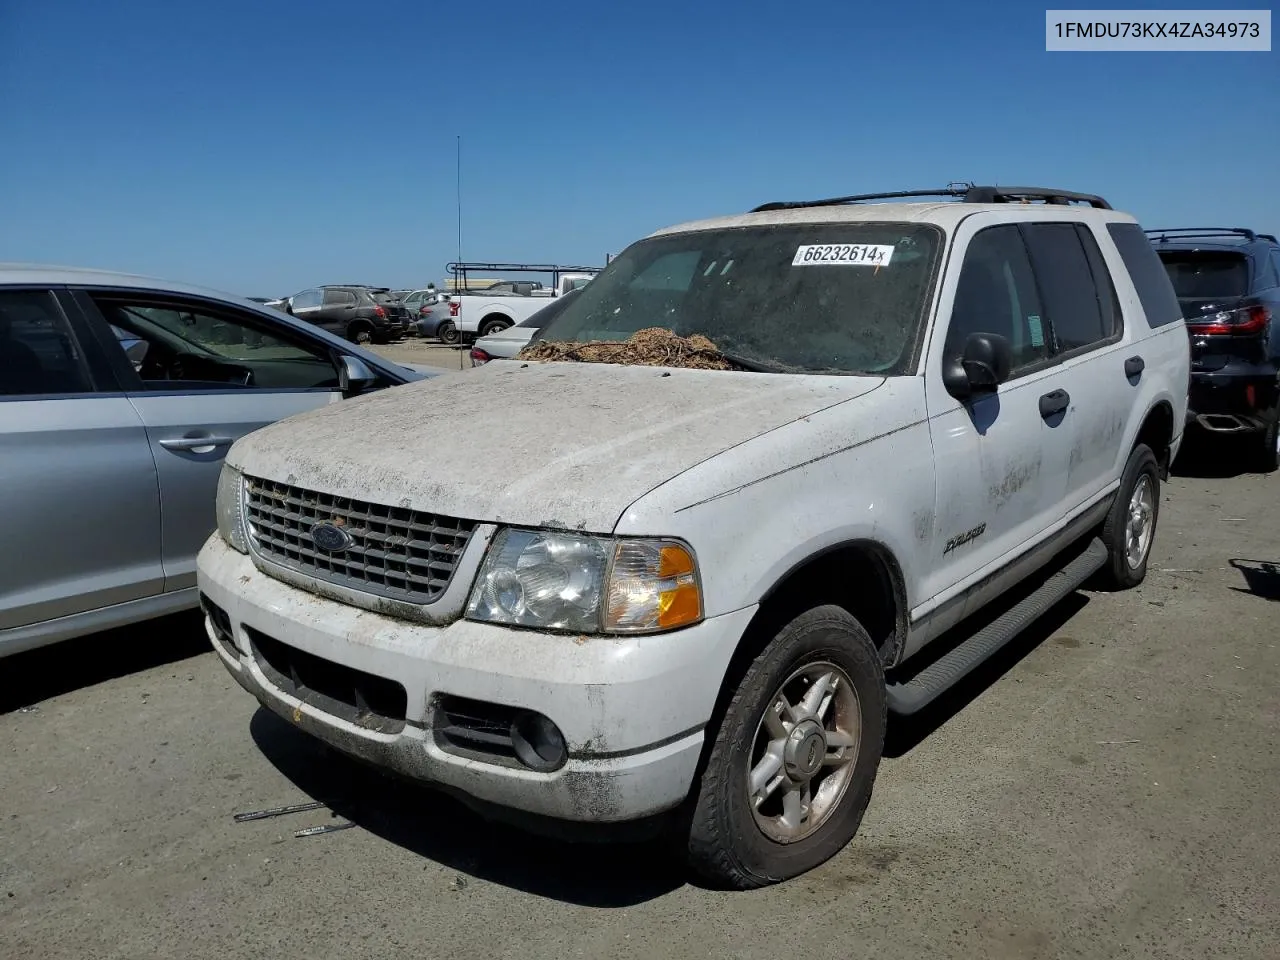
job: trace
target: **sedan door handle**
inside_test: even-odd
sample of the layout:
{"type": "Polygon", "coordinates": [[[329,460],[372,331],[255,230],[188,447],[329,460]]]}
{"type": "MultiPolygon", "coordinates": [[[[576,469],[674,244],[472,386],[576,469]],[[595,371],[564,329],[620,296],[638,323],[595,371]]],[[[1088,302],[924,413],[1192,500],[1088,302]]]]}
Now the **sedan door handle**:
{"type": "Polygon", "coordinates": [[[159,440],[159,444],[166,449],[173,450],[187,451],[229,445],[234,442],[234,438],[228,437],[206,436],[202,437],[188,437],[165,439],[159,440]]]}
{"type": "Polygon", "coordinates": [[[1041,396],[1039,400],[1040,415],[1046,419],[1066,410],[1070,401],[1069,393],[1060,389],[1041,396]]]}
{"type": "Polygon", "coordinates": [[[1145,370],[1145,363],[1141,356],[1136,356],[1127,359],[1124,364],[1124,370],[1127,378],[1134,378],[1139,376],[1145,370]]]}

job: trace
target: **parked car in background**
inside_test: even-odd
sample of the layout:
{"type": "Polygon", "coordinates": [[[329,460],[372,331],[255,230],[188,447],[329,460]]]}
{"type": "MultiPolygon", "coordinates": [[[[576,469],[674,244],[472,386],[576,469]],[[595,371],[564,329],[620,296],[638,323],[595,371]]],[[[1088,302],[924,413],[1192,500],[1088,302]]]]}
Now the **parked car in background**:
{"type": "Polygon", "coordinates": [[[693,871],[716,886],[758,887],[796,876],[826,861],[853,840],[872,797],[890,713],[918,714],[1085,582],[1122,590],[1143,582],[1156,533],[1162,483],[1183,436],[1190,346],[1172,287],[1139,223],[1101,198],[1052,189],[955,186],[927,192],[928,202],[890,202],[902,193],[776,204],[662,230],[629,246],[542,331],[546,341],[617,344],[601,362],[497,363],[408,387],[396,403],[356,402],[268,428],[237,443],[226,459],[222,524],[200,553],[198,579],[213,647],[230,674],[264,706],[337,749],[421,782],[436,783],[488,813],[542,829],[667,829],[693,871]],[[691,335],[709,339],[691,369],[676,358],[691,335]],[[634,332],[665,327],[642,343],[625,343],[634,332]]]}
{"type": "Polygon", "coordinates": [[[98,271],[4,265],[0,267],[0,470],[6,505],[3,539],[8,558],[0,562],[0,655],[195,606],[195,556],[215,525],[215,492],[223,457],[237,439],[276,420],[354,396],[424,378],[423,373],[385,360],[326,332],[246,299],[185,285],[98,271]]]}
{"type": "Polygon", "coordinates": [[[513,358],[517,354],[578,295],[583,287],[575,287],[562,296],[556,298],[524,321],[477,340],[470,351],[472,366],[479,366],[492,360],[513,358]]]}
{"type": "Polygon", "coordinates": [[[402,305],[409,311],[411,327],[420,315],[421,308],[435,303],[440,295],[432,284],[427,287],[409,292],[401,300],[402,305]]]}
{"type": "Polygon", "coordinates": [[[457,344],[461,338],[454,322],[454,310],[448,295],[439,295],[435,302],[421,306],[415,324],[419,337],[438,339],[447,345],[457,344]]]}
{"type": "Polygon", "coordinates": [[[1211,434],[1239,435],[1248,439],[1256,468],[1269,473],[1280,467],[1280,245],[1276,237],[1243,228],[1181,228],[1147,231],[1170,278],[1186,322],[1191,348],[1190,421],[1211,434]]]}
{"type": "Polygon", "coordinates": [[[553,273],[556,281],[549,287],[533,282],[502,280],[485,290],[450,295],[451,312],[454,325],[464,341],[473,341],[477,337],[488,336],[525,320],[544,305],[546,297],[557,297],[590,282],[597,272],[592,268],[522,265],[482,264],[495,267],[504,266],[536,273],[553,273]]]}
{"type": "Polygon", "coordinates": [[[327,285],[302,291],[289,298],[285,308],[290,314],[355,343],[383,343],[403,335],[409,324],[409,311],[392,297],[389,289],[357,285],[327,285]]]}

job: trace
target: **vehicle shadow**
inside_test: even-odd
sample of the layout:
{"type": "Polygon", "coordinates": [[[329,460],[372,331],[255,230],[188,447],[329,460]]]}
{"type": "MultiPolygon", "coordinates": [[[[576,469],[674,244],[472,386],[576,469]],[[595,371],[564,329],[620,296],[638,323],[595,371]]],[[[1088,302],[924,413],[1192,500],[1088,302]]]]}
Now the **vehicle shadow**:
{"type": "MultiPolygon", "coordinates": [[[[1089,604],[1088,596],[1080,592],[1074,592],[1055,605],[1003,648],[919,713],[911,716],[889,715],[884,756],[891,759],[903,757],[912,751],[953,718],[1089,604]]],[[[953,636],[942,636],[930,647],[936,647],[939,656],[980,626],[970,623],[952,632],[953,636]]],[[[1010,604],[1002,604],[999,609],[990,611],[989,615],[992,620],[1010,604]]]]}
{"type": "Polygon", "coordinates": [[[71,639],[3,658],[0,662],[0,714],[11,712],[72,691],[122,677],[132,673],[194,657],[211,650],[200,611],[188,611],[181,613],[71,639]]]}
{"type": "Polygon", "coordinates": [[[571,843],[543,838],[503,824],[491,823],[448,795],[408,781],[391,777],[333,750],[262,707],[251,718],[250,734],[266,758],[305,794],[327,804],[330,810],[385,840],[467,877],[485,880],[548,899],[583,906],[610,908],[633,906],[672,892],[686,883],[683,868],[664,843],[571,843]]]}
{"type": "Polygon", "coordinates": [[[1185,437],[1177,457],[1171,467],[1171,476],[1195,479],[1227,479],[1258,472],[1250,462],[1248,446],[1244,438],[1236,436],[1205,436],[1195,431],[1189,431],[1185,437]]]}
{"type": "Polygon", "coordinates": [[[1232,587],[1235,592],[1248,593],[1270,601],[1280,601],[1280,565],[1273,561],[1262,561],[1239,559],[1230,559],[1229,564],[1241,573],[1247,583],[1246,587],[1232,587]]]}

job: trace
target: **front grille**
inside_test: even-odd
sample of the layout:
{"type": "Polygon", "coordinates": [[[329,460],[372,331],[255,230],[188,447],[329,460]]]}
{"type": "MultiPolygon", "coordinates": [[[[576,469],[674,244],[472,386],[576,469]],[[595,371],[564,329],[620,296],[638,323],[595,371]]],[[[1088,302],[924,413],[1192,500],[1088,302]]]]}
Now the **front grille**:
{"type": "Polygon", "coordinates": [[[246,476],[246,513],[255,549],[266,558],[292,570],[365,593],[416,604],[428,604],[438,599],[448,586],[476,524],[467,521],[316,492],[273,481],[246,476]],[[328,553],[317,548],[310,535],[312,525],[326,520],[348,532],[353,544],[345,550],[328,553]]]}
{"type": "Polygon", "coordinates": [[[407,694],[405,688],[397,682],[327,660],[288,645],[246,625],[245,633],[249,640],[254,658],[272,683],[285,692],[330,714],[370,730],[390,734],[399,733],[405,727],[407,711],[407,694]]]}

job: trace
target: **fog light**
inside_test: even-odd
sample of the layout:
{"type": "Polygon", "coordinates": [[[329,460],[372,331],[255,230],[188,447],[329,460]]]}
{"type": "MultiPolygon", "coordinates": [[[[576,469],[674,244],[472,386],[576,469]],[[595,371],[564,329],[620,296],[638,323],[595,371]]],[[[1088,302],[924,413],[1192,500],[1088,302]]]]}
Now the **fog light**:
{"type": "Polygon", "coordinates": [[[567,758],[567,748],[563,735],[552,721],[540,714],[531,712],[522,712],[512,723],[510,731],[511,740],[518,759],[529,768],[542,772],[551,772],[563,765],[567,758]]]}

